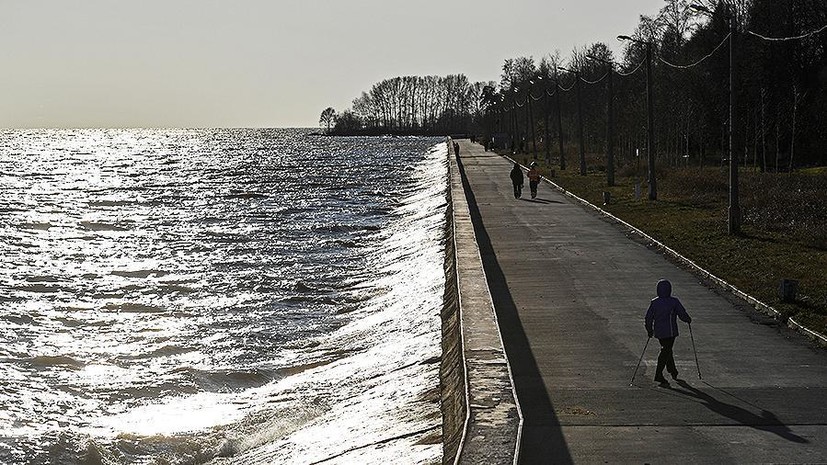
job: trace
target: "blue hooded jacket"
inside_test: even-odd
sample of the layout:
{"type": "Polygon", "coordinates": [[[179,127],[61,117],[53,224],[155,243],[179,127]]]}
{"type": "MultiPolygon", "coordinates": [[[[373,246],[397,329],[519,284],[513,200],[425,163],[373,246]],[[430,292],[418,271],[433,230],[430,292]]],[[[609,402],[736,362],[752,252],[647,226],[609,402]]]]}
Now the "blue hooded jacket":
{"type": "Polygon", "coordinates": [[[677,318],[691,324],[691,318],[677,298],[671,297],[672,286],[668,280],[662,279],[657,282],[657,293],[658,297],[652,300],[647,311],[645,318],[645,326],[648,333],[654,332],[654,336],[659,339],[678,337],[678,331],[677,318]]]}

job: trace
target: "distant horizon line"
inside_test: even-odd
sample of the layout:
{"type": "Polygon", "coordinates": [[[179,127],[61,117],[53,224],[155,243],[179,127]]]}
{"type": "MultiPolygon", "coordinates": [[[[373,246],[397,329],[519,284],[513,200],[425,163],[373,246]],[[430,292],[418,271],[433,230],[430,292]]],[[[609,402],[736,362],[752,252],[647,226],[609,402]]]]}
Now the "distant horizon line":
{"type": "Polygon", "coordinates": [[[121,129],[125,130],[134,129],[299,129],[322,130],[322,128],[314,126],[21,126],[17,127],[0,127],[0,130],[54,130],[58,129],[63,130],[92,129],[121,129]]]}

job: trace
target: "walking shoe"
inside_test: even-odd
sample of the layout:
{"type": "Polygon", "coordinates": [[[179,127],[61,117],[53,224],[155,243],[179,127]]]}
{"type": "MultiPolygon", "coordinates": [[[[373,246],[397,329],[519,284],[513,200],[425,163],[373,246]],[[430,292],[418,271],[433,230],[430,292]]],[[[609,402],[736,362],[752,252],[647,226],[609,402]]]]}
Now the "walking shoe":
{"type": "Polygon", "coordinates": [[[662,385],[667,385],[669,384],[667,380],[661,375],[656,375],[654,379],[654,381],[662,385]]]}
{"type": "Polygon", "coordinates": [[[673,380],[679,380],[678,376],[678,372],[676,371],[673,373],[671,373],[671,376],[673,380]]]}

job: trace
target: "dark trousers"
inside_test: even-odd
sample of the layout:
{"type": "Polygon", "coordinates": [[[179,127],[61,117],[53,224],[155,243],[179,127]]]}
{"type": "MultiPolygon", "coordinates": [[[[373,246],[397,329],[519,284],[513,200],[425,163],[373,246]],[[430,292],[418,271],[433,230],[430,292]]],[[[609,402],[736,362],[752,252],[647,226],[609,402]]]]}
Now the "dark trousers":
{"type": "Polygon", "coordinates": [[[530,181],[529,183],[531,195],[532,198],[535,198],[537,194],[537,190],[539,183],[539,181],[530,181]]]}
{"type": "Polygon", "coordinates": [[[514,194],[515,198],[520,198],[523,185],[521,184],[513,184],[514,190],[514,194]]]}
{"type": "Polygon", "coordinates": [[[673,355],[673,347],[675,340],[674,336],[670,338],[666,338],[658,339],[660,343],[661,347],[657,362],[656,377],[659,378],[663,376],[664,366],[670,374],[677,375],[677,370],[673,355]]]}

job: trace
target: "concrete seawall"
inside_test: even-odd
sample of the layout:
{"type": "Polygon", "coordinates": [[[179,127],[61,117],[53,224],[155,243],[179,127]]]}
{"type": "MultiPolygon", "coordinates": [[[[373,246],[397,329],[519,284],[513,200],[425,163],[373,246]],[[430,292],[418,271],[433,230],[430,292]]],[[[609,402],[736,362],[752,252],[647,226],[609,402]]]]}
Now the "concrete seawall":
{"type": "Polygon", "coordinates": [[[444,463],[469,463],[504,464],[517,462],[519,453],[518,448],[522,419],[500,333],[469,211],[461,165],[449,140],[450,180],[451,184],[447,223],[445,304],[442,314],[443,357],[441,365],[441,398],[442,402],[444,463]]]}

